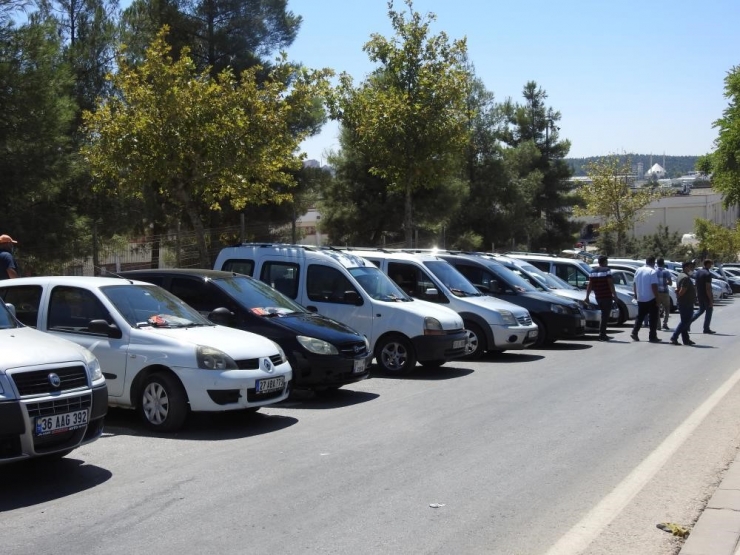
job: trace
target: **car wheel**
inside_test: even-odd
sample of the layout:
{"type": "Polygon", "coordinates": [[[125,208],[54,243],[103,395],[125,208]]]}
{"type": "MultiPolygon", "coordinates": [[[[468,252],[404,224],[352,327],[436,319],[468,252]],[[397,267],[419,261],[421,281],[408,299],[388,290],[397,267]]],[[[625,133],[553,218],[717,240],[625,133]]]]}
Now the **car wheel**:
{"type": "Polygon", "coordinates": [[[538,333],[537,340],[532,344],[531,348],[541,348],[546,345],[554,343],[554,340],[551,340],[548,336],[547,328],[542,320],[535,316],[532,316],[532,320],[534,324],[538,326],[538,333]]]}
{"type": "Polygon", "coordinates": [[[137,409],[146,426],[155,431],[166,432],[176,431],[182,427],[188,414],[188,405],[186,392],[177,378],[169,374],[159,372],[148,376],[145,380],[140,393],[137,409]]]}
{"type": "Polygon", "coordinates": [[[623,301],[617,301],[618,306],[619,310],[618,324],[621,325],[625,323],[628,319],[629,313],[627,308],[623,301]]]}
{"type": "Polygon", "coordinates": [[[486,339],[481,328],[478,325],[471,322],[465,322],[464,325],[468,335],[468,341],[466,347],[465,357],[473,359],[479,359],[487,349],[486,339]]]}
{"type": "Polygon", "coordinates": [[[447,360],[443,359],[437,359],[439,360],[435,360],[421,361],[420,363],[423,367],[428,368],[438,368],[445,364],[447,360]]]}
{"type": "Polygon", "coordinates": [[[416,364],[416,357],[411,344],[406,338],[400,335],[388,335],[376,346],[375,357],[378,365],[383,372],[387,374],[400,375],[407,374],[412,371],[416,364]]]}

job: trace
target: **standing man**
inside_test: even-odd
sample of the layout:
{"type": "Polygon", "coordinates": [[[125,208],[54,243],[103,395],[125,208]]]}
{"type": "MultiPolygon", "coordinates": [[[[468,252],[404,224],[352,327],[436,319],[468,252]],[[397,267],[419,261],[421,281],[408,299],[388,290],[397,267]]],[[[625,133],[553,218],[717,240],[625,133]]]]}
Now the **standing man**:
{"type": "Polygon", "coordinates": [[[613,300],[617,299],[611,272],[607,265],[608,259],[604,254],[598,257],[598,266],[591,271],[586,291],[586,302],[589,302],[590,293],[593,291],[595,295],[597,303],[601,311],[601,316],[599,341],[609,341],[612,337],[607,336],[606,331],[609,318],[611,313],[613,300]]]}
{"type": "Polygon", "coordinates": [[[13,246],[18,242],[14,240],[7,234],[2,234],[0,237],[0,280],[15,278],[19,277],[15,260],[13,256],[13,246]]]}
{"type": "Polygon", "coordinates": [[[671,302],[668,290],[668,286],[672,285],[672,281],[671,274],[664,268],[664,260],[662,257],[657,259],[657,266],[656,271],[658,278],[658,294],[657,298],[659,306],[663,307],[664,314],[662,326],[662,330],[669,330],[668,322],[671,306],[671,302]]]}
{"type": "Polygon", "coordinates": [[[693,315],[691,322],[695,321],[703,314],[705,314],[703,325],[703,333],[708,334],[712,334],[717,333],[710,329],[710,325],[713,311],[713,297],[711,284],[712,277],[709,271],[713,264],[712,259],[706,259],[703,263],[703,267],[695,272],[695,281],[698,304],[699,308],[693,315]]]}
{"type": "Polygon", "coordinates": [[[662,340],[657,337],[658,319],[658,306],[657,302],[658,290],[658,278],[657,273],[654,267],[655,263],[655,256],[649,256],[646,260],[646,265],[637,269],[634,277],[633,288],[635,296],[638,302],[638,312],[631,336],[634,341],[639,341],[638,333],[642,326],[645,316],[649,315],[649,341],[656,344],[662,340]]]}
{"type": "Polygon", "coordinates": [[[682,265],[682,272],[677,275],[677,289],[676,289],[678,309],[680,316],[680,321],[671,337],[670,342],[674,345],[679,345],[678,338],[680,333],[684,345],[694,345],[695,343],[689,339],[689,330],[693,316],[694,304],[696,297],[696,291],[693,283],[691,277],[694,267],[693,261],[685,261],[682,265]]]}

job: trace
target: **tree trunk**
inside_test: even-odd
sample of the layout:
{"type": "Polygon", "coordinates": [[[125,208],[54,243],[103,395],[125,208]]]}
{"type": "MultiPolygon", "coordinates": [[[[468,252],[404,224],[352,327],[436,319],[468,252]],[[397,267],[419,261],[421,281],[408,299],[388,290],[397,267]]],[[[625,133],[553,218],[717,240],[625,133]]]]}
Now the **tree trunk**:
{"type": "Polygon", "coordinates": [[[205,228],[196,207],[192,201],[189,193],[181,186],[177,190],[178,197],[181,202],[184,209],[189,218],[194,231],[199,255],[199,264],[201,268],[213,268],[208,251],[205,238],[205,228]]]}
{"type": "Polygon", "coordinates": [[[404,213],[404,230],[406,247],[410,248],[414,247],[413,242],[413,207],[411,186],[407,184],[406,191],[404,213]]]}

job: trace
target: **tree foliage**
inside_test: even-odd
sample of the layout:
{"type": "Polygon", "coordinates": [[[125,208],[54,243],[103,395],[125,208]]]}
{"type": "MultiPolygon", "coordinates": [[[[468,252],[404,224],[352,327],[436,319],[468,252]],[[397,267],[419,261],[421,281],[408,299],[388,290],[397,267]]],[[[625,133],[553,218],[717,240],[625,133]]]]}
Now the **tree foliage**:
{"type": "Polygon", "coordinates": [[[695,221],[695,232],[699,242],[697,250],[701,253],[702,258],[712,258],[713,260],[725,262],[733,262],[737,261],[740,250],[740,221],[735,229],[729,229],[705,219],[697,218],[695,221]]]}
{"type": "Polygon", "coordinates": [[[740,204],[740,66],[734,66],[728,73],[725,79],[725,97],[729,99],[729,103],[722,116],[713,125],[719,129],[719,134],[716,140],[716,149],[712,154],[713,186],[723,193],[725,207],[740,204]]]}
{"type": "Polygon", "coordinates": [[[642,221],[647,214],[639,212],[660,195],[655,190],[644,188],[635,190],[631,189],[628,177],[631,172],[631,163],[623,162],[616,156],[611,156],[592,163],[587,168],[590,183],[583,184],[577,192],[584,204],[575,208],[573,213],[577,216],[601,217],[602,222],[599,228],[600,233],[614,233],[616,237],[615,247],[618,255],[624,255],[625,241],[628,233],[632,228],[635,222],[642,221]]]}
{"type": "Polygon", "coordinates": [[[99,189],[141,199],[153,188],[187,216],[198,237],[201,264],[211,265],[204,237],[203,213],[219,210],[227,202],[237,211],[247,205],[290,200],[290,193],[278,191],[276,186],[289,187],[295,183],[290,169],[298,170],[301,162],[293,154],[304,134],[291,133],[288,128],[294,112],[313,109],[313,99],[327,87],[328,70],[318,71],[299,70],[281,58],[263,85],[257,85],[255,68],[245,71],[239,83],[228,69],[212,80],[207,71],[198,73],[186,49],[177,61],[173,60],[165,40],[166,27],[152,44],[143,63],[136,67],[130,66],[123,56],[119,57],[119,72],[111,77],[118,94],[102,102],[96,111],[84,114],[88,141],[83,150],[99,189]]]}
{"type": "Polygon", "coordinates": [[[369,172],[387,182],[393,194],[402,193],[404,201],[403,226],[406,244],[410,247],[415,229],[414,204],[419,194],[432,194],[457,174],[463,148],[467,141],[465,89],[469,81],[464,63],[466,45],[464,39],[450,42],[445,32],[432,36],[430,26],[435,19],[433,14],[424,16],[414,11],[411,0],[405,0],[410,13],[395,11],[392,0],[388,2],[388,12],[395,34],[392,40],[375,33],[364,47],[371,61],[381,64],[364,83],[356,88],[349,74],[343,74],[330,102],[331,115],[354,134],[353,143],[369,164],[369,172]]]}

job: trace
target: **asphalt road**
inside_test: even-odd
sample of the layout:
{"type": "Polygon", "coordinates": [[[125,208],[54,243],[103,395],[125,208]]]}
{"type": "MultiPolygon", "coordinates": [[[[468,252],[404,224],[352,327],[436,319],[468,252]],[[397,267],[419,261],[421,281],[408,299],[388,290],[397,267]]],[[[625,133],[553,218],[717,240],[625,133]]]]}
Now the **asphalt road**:
{"type": "Polygon", "coordinates": [[[661,521],[691,526],[714,489],[721,473],[740,446],[740,343],[736,341],[740,303],[730,299],[715,309],[713,336],[693,333],[697,347],[676,347],[666,342],[659,345],[630,340],[628,327],[616,329],[608,345],[591,339],[558,343],[548,349],[507,353],[475,362],[457,362],[401,380],[375,376],[325,399],[304,394],[256,414],[193,415],[183,433],[159,437],[146,432],[129,411],[111,410],[104,438],[57,462],[0,467],[1,554],[187,554],[194,553],[325,554],[429,553],[492,554],[674,554],[681,541],[655,527],[661,521]]]}

